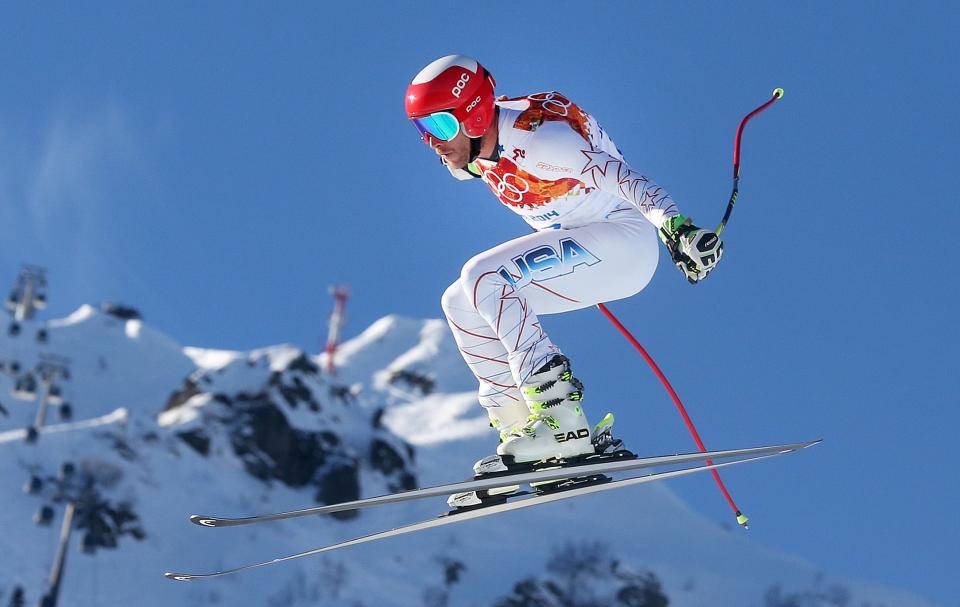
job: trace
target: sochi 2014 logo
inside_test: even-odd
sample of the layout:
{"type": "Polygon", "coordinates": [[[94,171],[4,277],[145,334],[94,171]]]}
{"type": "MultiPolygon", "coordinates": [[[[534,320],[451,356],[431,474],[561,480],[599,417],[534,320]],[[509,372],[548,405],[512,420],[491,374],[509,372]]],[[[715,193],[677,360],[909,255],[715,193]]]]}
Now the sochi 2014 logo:
{"type": "Polygon", "coordinates": [[[497,194],[500,199],[506,202],[513,203],[520,203],[523,199],[523,195],[530,191],[530,185],[524,178],[512,173],[504,173],[502,176],[492,170],[488,170],[483,173],[482,178],[497,194]]]}
{"type": "Polygon", "coordinates": [[[591,266],[602,261],[573,238],[564,238],[559,241],[559,250],[549,245],[544,245],[530,250],[511,259],[512,264],[509,268],[502,265],[496,272],[515,288],[520,288],[534,281],[543,281],[571,273],[581,264],[591,266]]]}
{"type": "Polygon", "coordinates": [[[527,99],[540,102],[542,108],[546,111],[564,117],[568,116],[569,109],[573,103],[555,92],[550,93],[540,93],[529,95],[527,99]]]}

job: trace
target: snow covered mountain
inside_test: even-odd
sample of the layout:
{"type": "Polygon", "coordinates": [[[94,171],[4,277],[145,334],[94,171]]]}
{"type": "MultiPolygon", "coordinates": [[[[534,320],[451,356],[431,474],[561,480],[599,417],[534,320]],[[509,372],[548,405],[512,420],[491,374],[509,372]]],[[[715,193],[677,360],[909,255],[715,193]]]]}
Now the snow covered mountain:
{"type": "Polygon", "coordinates": [[[205,572],[268,559],[433,516],[446,509],[442,499],[241,528],[203,529],[186,521],[192,512],[238,516],[298,508],[459,479],[493,446],[485,415],[475,403],[473,382],[442,321],[384,317],[338,350],[336,375],[324,372],[326,360],[286,345],[241,353],[182,346],[140,321],[83,306],[68,318],[49,323],[46,343],[35,342],[36,323],[26,322],[19,336],[0,335],[0,604],[37,604],[47,585],[66,501],[78,503],[59,605],[204,605],[497,606],[608,605],[639,606],[764,605],[768,607],[852,605],[926,606],[930,603],[899,590],[829,576],[811,564],[753,543],[741,533],[727,531],[688,508],[666,484],[653,484],[600,496],[590,496],[268,567],[228,578],[184,583],[165,580],[167,570],[205,572]],[[36,441],[25,441],[38,403],[10,397],[28,372],[53,359],[69,369],[69,378],[57,381],[67,406],[53,406],[36,441]]]}

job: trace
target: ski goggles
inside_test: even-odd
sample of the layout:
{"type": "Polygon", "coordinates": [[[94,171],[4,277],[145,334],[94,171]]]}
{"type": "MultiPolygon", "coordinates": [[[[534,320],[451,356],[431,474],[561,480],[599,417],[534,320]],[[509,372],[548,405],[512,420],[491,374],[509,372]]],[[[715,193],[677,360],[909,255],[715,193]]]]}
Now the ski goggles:
{"type": "Polygon", "coordinates": [[[441,111],[422,117],[412,119],[415,126],[425,140],[428,135],[436,139],[443,141],[450,141],[455,138],[460,129],[460,122],[451,112],[441,111]]]}

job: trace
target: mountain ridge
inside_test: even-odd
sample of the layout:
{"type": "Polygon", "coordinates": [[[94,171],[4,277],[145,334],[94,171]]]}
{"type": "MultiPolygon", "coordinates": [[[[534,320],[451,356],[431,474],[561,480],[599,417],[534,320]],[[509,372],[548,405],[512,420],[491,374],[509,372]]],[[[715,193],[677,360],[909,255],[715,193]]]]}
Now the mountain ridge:
{"type": "MultiPolygon", "coordinates": [[[[471,378],[443,322],[387,315],[342,345],[335,358],[336,374],[326,373],[326,355],[311,355],[287,344],[242,352],[181,346],[140,320],[121,320],[86,305],[61,321],[51,321],[46,345],[0,337],[0,357],[28,370],[46,352],[70,359],[71,378],[63,386],[76,420],[98,418],[123,407],[127,414],[92,427],[41,435],[35,445],[11,439],[0,443],[0,482],[8,505],[0,512],[0,546],[5,574],[0,577],[0,592],[21,584],[34,602],[46,579],[60,518],[47,528],[28,524],[33,512],[44,503],[63,509],[51,493],[66,461],[76,466],[78,476],[95,481],[103,507],[103,533],[93,555],[77,553],[91,527],[81,528],[68,557],[63,593],[77,604],[275,604],[422,605],[428,595],[452,605],[491,605],[512,593],[523,579],[550,579],[544,564],[558,547],[604,545],[615,560],[655,574],[671,605],[760,605],[779,583],[781,604],[801,595],[808,605],[931,605],[910,593],[826,575],[811,564],[757,544],[738,531],[725,530],[691,509],[668,486],[661,484],[588,497],[380,543],[256,571],[222,582],[174,584],[161,578],[163,570],[211,570],[278,556],[438,514],[445,509],[441,499],[343,516],[290,521],[237,531],[200,529],[185,521],[194,512],[241,516],[394,491],[466,477],[471,462],[493,450],[496,441],[476,400],[471,378]],[[45,487],[29,495],[19,488],[34,477],[45,487]]],[[[8,403],[9,417],[0,419],[0,436],[32,421],[32,405],[8,403]]],[[[8,394],[14,377],[0,374],[0,394],[8,394]]]]}

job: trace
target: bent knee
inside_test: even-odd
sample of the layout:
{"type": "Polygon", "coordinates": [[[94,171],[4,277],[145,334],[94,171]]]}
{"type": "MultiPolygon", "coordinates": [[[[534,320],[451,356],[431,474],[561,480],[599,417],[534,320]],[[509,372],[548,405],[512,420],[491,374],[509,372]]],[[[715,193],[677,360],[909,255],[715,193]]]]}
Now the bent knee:
{"type": "Polygon", "coordinates": [[[446,317],[450,317],[455,310],[464,308],[468,305],[468,301],[464,292],[460,280],[454,282],[446,289],[441,298],[441,307],[446,317]]]}
{"type": "Polygon", "coordinates": [[[490,257],[485,252],[475,256],[466,262],[462,268],[459,282],[463,290],[468,297],[476,291],[480,283],[486,283],[499,286],[508,283],[496,270],[497,269],[490,257]]]}

